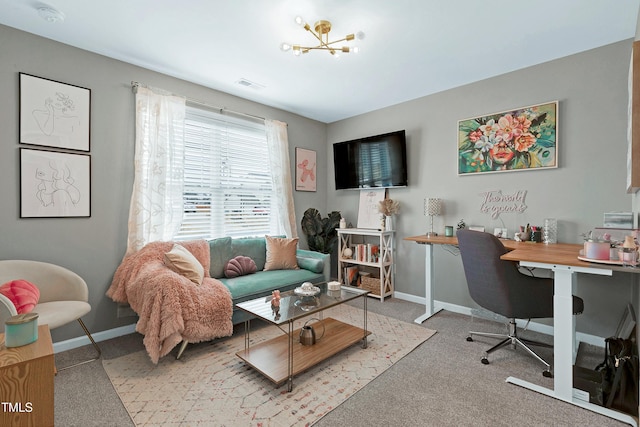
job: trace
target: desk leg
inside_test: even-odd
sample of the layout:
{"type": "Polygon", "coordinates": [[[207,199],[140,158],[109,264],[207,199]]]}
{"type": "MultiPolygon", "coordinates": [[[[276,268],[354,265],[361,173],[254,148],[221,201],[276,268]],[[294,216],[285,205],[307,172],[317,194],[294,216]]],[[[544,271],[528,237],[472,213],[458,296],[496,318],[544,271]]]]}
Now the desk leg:
{"type": "Polygon", "coordinates": [[[567,401],[571,401],[573,392],[573,365],[575,354],[575,317],[573,316],[572,297],[575,284],[575,274],[571,271],[565,269],[555,270],[554,293],[554,364],[553,368],[554,378],[554,393],[557,398],[567,401]]]}
{"type": "MultiPolygon", "coordinates": [[[[554,272],[554,364],[553,368],[554,378],[554,388],[550,389],[513,377],[508,377],[505,381],[572,404],[626,423],[638,427],[638,421],[632,416],[578,399],[573,397],[573,365],[575,358],[575,319],[573,315],[572,299],[574,284],[577,272],[575,268],[565,266],[530,263],[526,264],[520,264],[532,267],[551,268],[554,272]]],[[[585,268],[579,271],[592,274],[611,275],[611,271],[585,268]]]]}
{"type": "Polygon", "coordinates": [[[425,244],[426,253],[425,260],[425,314],[415,319],[414,322],[420,324],[435,314],[434,306],[433,293],[434,272],[433,265],[433,255],[434,245],[430,244],[425,244]]]}

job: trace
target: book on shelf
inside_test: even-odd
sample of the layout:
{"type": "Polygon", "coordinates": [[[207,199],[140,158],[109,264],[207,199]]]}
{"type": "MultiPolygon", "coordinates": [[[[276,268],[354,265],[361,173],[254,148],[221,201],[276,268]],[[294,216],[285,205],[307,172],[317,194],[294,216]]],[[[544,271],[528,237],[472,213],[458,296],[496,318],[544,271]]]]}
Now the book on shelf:
{"type": "Polygon", "coordinates": [[[357,244],[353,246],[353,256],[356,261],[360,262],[364,262],[377,263],[379,260],[379,245],[375,244],[357,244]]]}
{"type": "Polygon", "coordinates": [[[357,266],[349,266],[344,268],[344,272],[345,284],[348,285],[353,286],[357,286],[359,285],[358,280],[359,282],[359,270],[357,266]]]}

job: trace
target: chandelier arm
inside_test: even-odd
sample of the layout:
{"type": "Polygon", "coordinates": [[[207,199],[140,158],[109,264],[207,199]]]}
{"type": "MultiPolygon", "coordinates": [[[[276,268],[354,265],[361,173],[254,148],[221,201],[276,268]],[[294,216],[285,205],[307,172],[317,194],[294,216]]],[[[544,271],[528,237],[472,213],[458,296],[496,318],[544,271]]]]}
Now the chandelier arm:
{"type": "Polygon", "coordinates": [[[300,49],[325,50],[331,50],[338,49],[338,47],[330,46],[332,45],[340,42],[347,41],[351,41],[346,37],[341,39],[325,43],[326,42],[321,42],[321,44],[313,47],[301,46],[300,45],[300,49]]]}
{"type": "MultiPolygon", "coordinates": [[[[312,48],[314,49],[332,49],[328,46],[336,42],[325,42],[320,35],[313,31],[314,30],[309,29],[308,31],[313,34],[320,43],[317,47],[312,48]],[[320,47],[323,46],[325,47],[320,47]]],[[[328,33],[327,36],[328,38],[328,33]]]]}

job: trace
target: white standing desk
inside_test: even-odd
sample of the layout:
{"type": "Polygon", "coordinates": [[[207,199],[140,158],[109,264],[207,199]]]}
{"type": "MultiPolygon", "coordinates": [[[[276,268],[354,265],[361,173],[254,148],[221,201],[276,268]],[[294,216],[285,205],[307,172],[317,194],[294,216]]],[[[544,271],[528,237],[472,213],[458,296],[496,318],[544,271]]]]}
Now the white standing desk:
{"type": "MultiPolygon", "coordinates": [[[[503,241],[505,247],[512,250],[500,258],[506,260],[519,262],[521,266],[553,270],[554,274],[554,357],[553,365],[554,379],[553,390],[513,377],[508,377],[506,381],[615,419],[637,427],[638,423],[635,417],[575,398],[573,394],[573,367],[576,347],[575,334],[575,319],[573,315],[572,298],[575,286],[577,273],[612,276],[614,270],[632,273],[640,273],[640,268],[627,268],[603,264],[596,264],[580,261],[577,257],[582,246],[577,244],[549,244],[503,241]]],[[[457,238],[437,236],[430,238],[423,236],[404,238],[425,245],[427,249],[425,273],[426,295],[426,313],[414,321],[419,324],[434,314],[432,290],[433,282],[433,245],[440,244],[457,245],[457,238]]]]}
{"type": "MultiPolygon", "coordinates": [[[[414,322],[420,324],[440,310],[435,310],[433,294],[434,273],[433,262],[433,252],[436,245],[444,245],[457,246],[458,242],[456,237],[435,236],[431,237],[424,235],[407,237],[403,240],[413,241],[424,246],[426,251],[425,266],[425,297],[426,301],[425,308],[425,314],[415,319],[414,322]]],[[[523,245],[531,245],[523,242],[516,242],[512,240],[503,240],[503,244],[509,249],[515,249],[523,245]]]]}

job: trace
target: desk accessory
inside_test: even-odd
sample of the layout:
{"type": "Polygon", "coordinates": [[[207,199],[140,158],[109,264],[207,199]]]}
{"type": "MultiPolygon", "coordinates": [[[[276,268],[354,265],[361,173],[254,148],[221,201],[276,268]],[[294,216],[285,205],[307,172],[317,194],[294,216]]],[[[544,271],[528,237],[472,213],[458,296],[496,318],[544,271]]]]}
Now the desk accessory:
{"type": "Polygon", "coordinates": [[[543,243],[550,244],[557,243],[557,225],[558,227],[557,219],[553,218],[545,218],[544,221],[543,231],[542,238],[543,243]]]}

